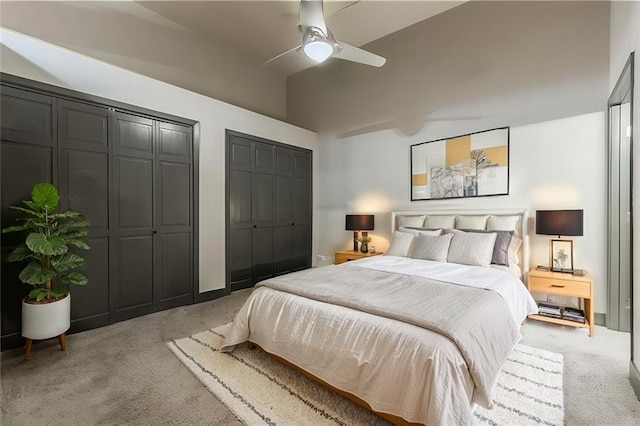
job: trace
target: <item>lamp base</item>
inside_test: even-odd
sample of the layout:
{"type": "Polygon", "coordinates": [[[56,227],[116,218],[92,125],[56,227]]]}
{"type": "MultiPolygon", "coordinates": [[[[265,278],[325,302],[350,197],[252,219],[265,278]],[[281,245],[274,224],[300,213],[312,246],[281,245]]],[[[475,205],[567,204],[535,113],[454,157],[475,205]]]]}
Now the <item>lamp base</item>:
{"type": "Polygon", "coordinates": [[[354,231],[353,234],[353,251],[358,251],[358,241],[359,233],[358,231],[354,231]]]}

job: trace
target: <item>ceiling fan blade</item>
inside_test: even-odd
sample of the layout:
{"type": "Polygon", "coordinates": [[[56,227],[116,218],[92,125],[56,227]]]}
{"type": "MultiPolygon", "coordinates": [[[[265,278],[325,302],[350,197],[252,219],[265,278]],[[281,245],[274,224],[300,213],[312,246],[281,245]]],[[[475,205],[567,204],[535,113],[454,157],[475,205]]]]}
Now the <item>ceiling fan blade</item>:
{"type": "Polygon", "coordinates": [[[264,62],[262,65],[266,65],[278,60],[288,55],[293,54],[303,46],[297,46],[284,52],[264,62]]]}
{"type": "Polygon", "coordinates": [[[351,45],[341,41],[336,41],[343,48],[339,53],[334,53],[333,57],[345,60],[364,64],[376,67],[381,67],[386,63],[386,59],[380,56],[351,45]]]}
{"type": "Polygon", "coordinates": [[[323,13],[323,5],[322,0],[300,0],[300,23],[305,27],[315,27],[321,30],[326,36],[327,32],[327,29],[323,13]]]}

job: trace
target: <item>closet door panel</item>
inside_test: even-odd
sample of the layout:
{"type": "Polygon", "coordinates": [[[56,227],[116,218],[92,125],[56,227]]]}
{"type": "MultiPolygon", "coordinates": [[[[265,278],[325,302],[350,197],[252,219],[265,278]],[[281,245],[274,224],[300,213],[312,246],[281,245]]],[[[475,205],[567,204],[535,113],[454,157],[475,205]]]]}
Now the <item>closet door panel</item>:
{"type": "Polygon", "coordinates": [[[190,227],[192,214],[191,209],[191,165],[188,163],[174,163],[161,161],[159,164],[160,182],[160,193],[158,198],[160,203],[159,216],[159,225],[163,227],[190,227]]]}
{"type": "Polygon", "coordinates": [[[229,164],[231,169],[236,170],[243,170],[251,172],[253,170],[254,158],[254,151],[251,142],[232,136],[229,139],[229,146],[228,144],[229,152],[229,164]]]}
{"type": "Polygon", "coordinates": [[[275,205],[275,212],[276,226],[291,226],[293,222],[292,202],[293,188],[293,181],[291,177],[277,175],[275,178],[276,183],[275,190],[275,197],[274,201],[275,205]]]}
{"type": "Polygon", "coordinates": [[[274,171],[274,150],[273,146],[266,144],[254,142],[255,171],[273,173],[274,171]]]}
{"type": "Polygon", "coordinates": [[[309,178],[311,175],[311,158],[309,154],[305,152],[296,152],[294,155],[294,176],[298,177],[309,178]]]}
{"type": "Polygon", "coordinates": [[[154,312],[153,284],[154,266],[153,260],[154,254],[153,234],[142,235],[120,236],[112,246],[112,267],[110,285],[110,295],[112,310],[112,321],[119,321],[154,312]]]}
{"type": "Polygon", "coordinates": [[[157,235],[159,258],[158,266],[160,270],[158,282],[155,283],[157,294],[157,310],[162,310],[186,304],[192,302],[192,244],[190,232],[179,232],[175,233],[166,233],[157,235]]]}
{"type": "Polygon", "coordinates": [[[5,141],[18,142],[35,145],[54,146],[55,136],[53,126],[53,98],[48,96],[18,89],[3,86],[0,101],[1,140],[5,141]]]}
{"type": "Polygon", "coordinates": [[[292,271],[301,270],[310,267],[310,242],[311,244],[310,235],[310,226],[306,225],[297,225],[292,228],[292,238],[291,243],[292,247],[291,268],[292,271]]]}
{"type": "MultiPolygon", "coordinates": [[[[53,171],[55,159],[55,153],[52,148],[36,145],[21,144],[2,141],[1,149],[2,167],[1,195],[2,201],[2,227],[17,225],[16,219],[25,216],[21,213],[9,208],[9,206],[21,205],[23,200],[30,200],[32,188],[36,183],[53,181],[53,171]]],[[[23,241],[24,236],[17,233],[11,233],[2,235],[2,246],[16,245],[23,241]]]]}
{"type": "Polygon", "coordinates": [[[158,152],[159,156],[166,160],[189,162],[191,158],[192,142],[191,128],[174,124],[159,122],[158,125],[159,129],[158,136],[158,152]]]}
{"type": "Polygon", "coordinates": [[[278,227],[274,228],[274,257],[275,269],[274,271],[275,275],[281,275],[291,271],[292,245],[292,231],[293,227],[289,226],[284,227],[278,227]]]}
{"type": "Polygon", "coordinates": [[[153,197],[153,161],[148,159],[125,157],[118,157],[116,161],[115,177],[117,194],[115,199],[116,209],[115,225],[120,230],[134,230],[151,229],[153,225],[154,202],[153,197]]]}
{"type": "Polygon", "coordinates": [[[310,183],[308,178],[293,178],[293,199],[292,218],[295,225],[309,224],[311,215],[310,195],[310,183]]]}
{"type": "Polygon", "coordinates": [[[115,134],[117,154],[128,155],[145,158],[152,158],[154,153],[153,124],[153,120],[146,118],[131,115],[122,113],[116,113],[116,129],[115,134]]]}
{"type": "Polygon", "coordinates": [[[253,178],[251,172],[239,171],[234,170],[230,172],[230,187],[229,206],[231,229],[247,229],[252,227],[252,182],[253,178]]]}
{"type": "Polygon", "coordinates": [[[91,250],[83,250],[75,249],[74,252],[85,259],[85,264],[78,268],[78,272],[82,273],[89,279],[86,286],[74,286],[71,290],[72,296],[71,311],[72,325],[71,332],[81,331],[109,324],[109,240],[107,236],[101,237],[89,237],[86,241],[91,250]]]}
{"type": "Polygon", "coordinates": [[[253,285],[252,276],[252,229],[240,229],[232,231],[230,235],[230,252],[228,257],[228,261],[230,273],[230,283],[232,291],[250,287],[253,285]]]}
{"type": "Polygon", "coordinates": [[[286,176],[293,176],[294,158],[294,150],[278,147],[274,147],[275,158],[276,174],[286,176]]]}
{"type": "Polygon", "coordinates": [[[155,282],[157,311],[191,303],[193,302],[193,218],[192,157],[191,128],[164,122],[157,122],[158,132],[157,148],[158,184],[158,194],[157,237],[158,253],[155,282]]]}
{"type": "Polygon", "coordinates": [[[63,100],[58,101],[58,123],[59,143],[61,147],[81,150],[108,153],[108,146],[110,111],[105,108],[74,102],[63,100]]]}
{"type": "Polygon", "coordinates": [[[106,153],[86,151],[69,150],[63,149],[61,154],[60,183],[61,207],[65,209],[70,209],[84,215],[89,223],[89,232],[93,234],[97,233],[106,234],[109,228],[108,157],[106,153]]]}
{"type": "Polygon", "coordinates": [[[274,272],[273,243],[273,228],[271,227],[253,229],[252,235],[252,255],[253,278],[254,284],[260,281],[264,280],[273,276],[274,272]]]}

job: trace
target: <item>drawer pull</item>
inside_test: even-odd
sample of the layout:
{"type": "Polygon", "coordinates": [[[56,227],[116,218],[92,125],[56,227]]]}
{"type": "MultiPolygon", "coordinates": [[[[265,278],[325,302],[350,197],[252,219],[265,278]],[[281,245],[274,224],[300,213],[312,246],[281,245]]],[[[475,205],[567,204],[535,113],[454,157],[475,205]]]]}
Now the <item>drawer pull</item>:
{"type": "Polygon", "coordinates": [[[552,284],[551,287],[560,288],[564,288],[565,286],[566,285],[562,285],[552,284]]]}

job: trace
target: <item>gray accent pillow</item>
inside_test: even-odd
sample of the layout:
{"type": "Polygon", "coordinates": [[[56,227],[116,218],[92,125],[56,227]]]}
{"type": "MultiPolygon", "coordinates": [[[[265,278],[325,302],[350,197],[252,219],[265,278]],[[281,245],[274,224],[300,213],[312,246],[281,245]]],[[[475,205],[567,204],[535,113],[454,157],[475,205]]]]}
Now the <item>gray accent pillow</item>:
{"type": "Polygon", "coordinates": [[[414,234],[395,231],[390,246],[386,253],[383,255],[389,256],[393,256],[408,257],[411,250],[414,239],[417,236],[414,234]]]}
{"type": "Polygon", "coordinates": [[[451,242],[447,259],[448,262],[477,266],[489,267],[491,263],[494,245],[497,236],[496,232],[488,233],[466,232],[458,230],[453,230],[453,238],[451,242]]]}
{"type": "Polygon", "coordinates": [[[411,258],[429,260],[440,262],[447,262],[447,257],[451,241],[453,237],[453,234],[447,234],[439,236],[434,236],[421,234],[416,237],[411,254],[411,258]]]}
{"type": "Polygon", "coordinates": [[[493,233],[497,234],[492,257],[491,264],[506,266],[510,266],[509,261],[509,248],[515,231],[480,230],[472,229],[464,230],[464,232],[485,233],[493,233]]]}

